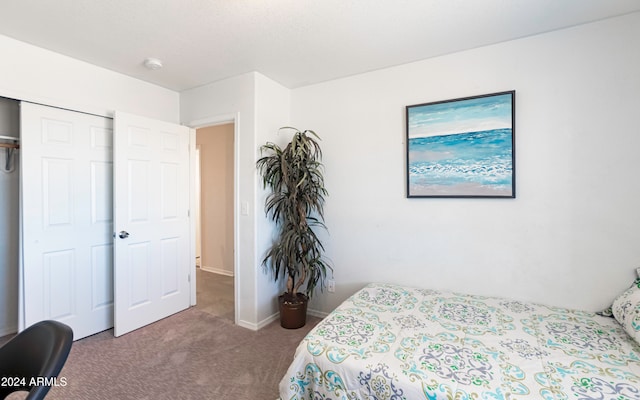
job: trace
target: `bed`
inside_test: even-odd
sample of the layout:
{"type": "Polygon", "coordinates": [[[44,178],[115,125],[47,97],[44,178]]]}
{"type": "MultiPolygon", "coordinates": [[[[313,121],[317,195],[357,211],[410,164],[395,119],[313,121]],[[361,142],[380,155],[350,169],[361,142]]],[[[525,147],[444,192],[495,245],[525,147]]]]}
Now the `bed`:
{"type": "MultiPolygon", "coordinates": [[[[298,346],[294,359],[280,385],[280,399],[287,399],[457,399],[640,399],[640,346],[616,319],[591,313],[505,299],[443,292],[378,283],[366,286],[344,302],[315,327],[298,346]]],[[[617,304],[618,309],[633,310],[633,303],[617,304]]],[[[640,327],[640,316],[634,323],[633,317],[623,322],[640,327]]]]}

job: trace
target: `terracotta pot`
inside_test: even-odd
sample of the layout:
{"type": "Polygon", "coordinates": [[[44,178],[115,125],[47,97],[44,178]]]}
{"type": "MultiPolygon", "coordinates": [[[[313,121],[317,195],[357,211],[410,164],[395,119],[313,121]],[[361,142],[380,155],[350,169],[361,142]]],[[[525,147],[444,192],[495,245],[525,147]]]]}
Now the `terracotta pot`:
{"type": "Polygon", "coordinates": [[[297,298],[284,294],[279,296],[278,301],[279,299],[280,321],[282,327],[288,329],[297,329],[302,327],[306,324],[306,320],[308,297],[303,294],[298,293],[297,298]]]}

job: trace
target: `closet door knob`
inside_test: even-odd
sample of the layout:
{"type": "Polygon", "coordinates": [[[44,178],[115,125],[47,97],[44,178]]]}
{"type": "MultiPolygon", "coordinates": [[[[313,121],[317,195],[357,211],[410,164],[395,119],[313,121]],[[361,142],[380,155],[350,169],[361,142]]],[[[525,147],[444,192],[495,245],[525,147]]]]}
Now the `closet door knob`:
{"type": "Polygon", "coordinates": [[[122,239],[124,239],[128,237],[129,235],[129,233],[125,231],[120,231],[119,236],[122,239]]]}

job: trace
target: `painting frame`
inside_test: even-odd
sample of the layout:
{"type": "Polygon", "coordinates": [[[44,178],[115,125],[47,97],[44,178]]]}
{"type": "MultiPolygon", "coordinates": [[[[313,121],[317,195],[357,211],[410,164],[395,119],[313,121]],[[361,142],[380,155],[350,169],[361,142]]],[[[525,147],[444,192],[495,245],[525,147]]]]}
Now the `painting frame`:
{"type": "Polygon", "coordinates": [[[406,198],[516,198],[515,127],[515,90],[506,91],[406,106],[405,114],[406,130],[406,198]]]}

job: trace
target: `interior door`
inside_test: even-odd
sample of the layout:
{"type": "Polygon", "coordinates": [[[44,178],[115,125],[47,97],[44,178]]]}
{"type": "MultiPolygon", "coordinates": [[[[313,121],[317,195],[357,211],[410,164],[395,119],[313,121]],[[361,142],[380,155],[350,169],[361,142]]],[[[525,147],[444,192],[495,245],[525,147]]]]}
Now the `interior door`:
{"type": "Polygon", "coordinates": [[[22,253],[21,296],[23,307],[22,329],[44,319],[54,319],[68,324],[74,330],[74,340],[108,329],[113,326],[112,161],[112,121],[107,118],[23,102],[21,106],[21,181],[22,253]]]}
{"type": "Polygon", "coordinates": [[[189,128],[116,111],[114,122],[114,279],[115,296],[114,333],[116,337],[185,309],[190,305],[190,271],[194,261],[190,249],[189,203],[190,199],[189,170],[189,128]]]}

